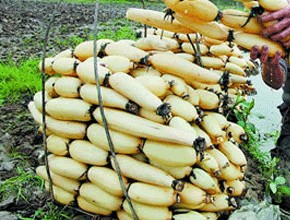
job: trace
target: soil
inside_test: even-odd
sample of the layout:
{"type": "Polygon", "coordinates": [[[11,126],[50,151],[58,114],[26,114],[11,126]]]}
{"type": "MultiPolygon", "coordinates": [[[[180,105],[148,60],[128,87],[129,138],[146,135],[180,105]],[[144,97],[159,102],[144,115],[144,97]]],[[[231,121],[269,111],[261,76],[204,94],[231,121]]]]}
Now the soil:
{"type": "MultiPolygon", "coordinates": [[[[48,3],[40,1],[30,1],[0,0],[0,61],[5,62],[10,59],[17,63],[24,59],[33,57],[40,58],[43,52],[42,45],[45,28],[52,12],[57,6],[57,15],[50,34],[47,52],[54,54],[68,47],[57,44],[59,37],[64,39],[68,36],[77,36],[87,39],[91,31],[91,27],[93,22],[94,4],[62,4],[59,8],[56,3],[48,3]]],[[[0,184],[9,178],[17,176],[17,167],[22,166],[26,171],[31,170],[33,173],[38,165],[43,164],[44,158],[44,154],[42,142],[42,136],[37,132],[38,128],[27,109],[27,104],[32,98],[32,94],[23,94],[21,99],[15,103],[6,103],[0,107],[0,184]],[[18,152],[23,157],[11,157],[12,152],[18,152]]],[[[22,199],[17,199],[15,195],[11,194],[8,198],[2,198],[0,193],[0,219],[19,219],[16,214],[21,214],[23,217],[32,218],[35,211],[41,208],[48,210],[47,204],[50,200],[49,194],[44,190],[34,187],[26,186],[26,201],[22,199]]],[[[99,31],[113,27],[109,24],[115,19],[124,17],[127,8],[132,7],[142,7],[142,5],[137,3],[127,4],[99,4],[99,10],[98,19],[101,25],[98,26],[99,31]]],[[[264,190],[261,176],[257,170],[257,164],[249,158],[249,164],[246,175],[246,179],[249,189],[246,196],[258,199],[262,199],[264,190]]],[[[90,219],[90,217],[77,212],[72,212],[76,219],[90,219]]],[[[155,4],[150,4],[149,8],[162,9],[164,5],[155,4]]]]}

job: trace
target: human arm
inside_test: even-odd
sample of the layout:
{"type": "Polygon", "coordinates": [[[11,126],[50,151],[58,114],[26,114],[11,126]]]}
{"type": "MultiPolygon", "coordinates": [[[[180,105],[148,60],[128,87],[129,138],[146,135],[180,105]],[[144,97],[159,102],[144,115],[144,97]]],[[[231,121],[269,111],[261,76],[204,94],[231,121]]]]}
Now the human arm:
{"type": "Polygon", "coordinates": [[[287,69],[288,66],[286,61],[285,60],[281,58],[281,53],[278,51],[273,58],[268,56],[268,49],[267,45],[264,45],[260,51],[258,46],[254,46],[251,51],[250,56],[252,60],[255,60],[259,58],[262,66],[262,78],[265,83],[272,88],[277,90],[283,86],[284,84],[286,79],[287,69]]]}

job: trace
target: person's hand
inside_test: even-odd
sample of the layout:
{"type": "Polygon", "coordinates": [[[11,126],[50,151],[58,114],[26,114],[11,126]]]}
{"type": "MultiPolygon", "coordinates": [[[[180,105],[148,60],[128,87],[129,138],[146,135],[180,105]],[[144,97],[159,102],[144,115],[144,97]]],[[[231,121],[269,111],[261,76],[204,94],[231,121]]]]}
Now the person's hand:
{"type": "Polygon", "coordinates": [[[275,41],[280,41],[286,48],[290,48],[290,3],[287,7],[278,11],[269,13],[270,14],[261,15],[259,18],[260,21],[263,22],[278,21],[266,28],[262,31],[262,34],[266,37],[268,37],[275,41]]]}
{"type": "Polygon", "coordinates": [[[268,46],[264,45],[259,51],[259,47],[255,45],[252,49],[250,53],[250,57],[253,61],[259,58],[262,66],[262,78],[265,83],[272,88],[277,90],[283,86],[285,82],[286,78],[285,72],[281,67],[279,63],[279,62],[281,58],[281,54],[278,50],[274,57],[272,57],[272,58],[268,56],[268,46]]]}

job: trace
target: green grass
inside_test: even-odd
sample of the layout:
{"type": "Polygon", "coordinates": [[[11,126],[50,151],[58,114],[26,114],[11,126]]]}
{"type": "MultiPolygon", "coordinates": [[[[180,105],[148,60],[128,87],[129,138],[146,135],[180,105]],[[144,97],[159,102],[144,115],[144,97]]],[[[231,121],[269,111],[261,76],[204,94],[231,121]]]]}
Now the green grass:
{"type": "Polygon", "coordinates": [[[70,36],[64,39],[58,38],[55,42],[57,45],[64,46],[68,48],[73,48],[77,45],[83,42],[84,40],[85,42],[84,38],[77,36],[73,35],[71,36],[70,36]]]}
{"type": "MultiPolygon", "coordinates": [[[[134,3],[141,3],[141,0],[99,0],[99,3],[129,3],[127,4],[134,3]]],[[[97,1],[95,0],[63,0],[63,2],[72,3],[87,3],[89,4],[94,3],[97,1]]],[[[57,2],[60,0],[44,0],[42,1],[53,2],[57,2]]],[[[160,0],[155,1],[161,3],[162,1],[160,0]]],[[[148,4],[148,0],[144,0],[146,1],[144,2],[148,4]]],[[[153,3],[155,3],[154,0],[153,3]]],[[[152,3],[151,1],[150,3],[152,3]]]]}
{"type": "Polygon", "coordinates": [[[223,9],[227,8],[236,9],[242,9],[244,8],[241,2],[236,1],[232,0],[228,1],[229,0],[211,0],[218,8],[222,10],[223,9]]]}
{"type": "MultiPolygon", "coordinates": [[[[0,105],[6,102],[11,103],[18,101],[21,96],[21,94],[26,93],[33,94],[41,90],[41,75],[38,66],[40,59],[29,59],[27,60],[21,61],[21,63],[17,65],[11,61],[5,62],[0,63],[0,105]]],[[[119,19],[112,22],[109,26],[105,26],[104,30],[99,32],[97,36],[98,39],[103,38],[108,38],[116,41],[122,39],[136,39],[135,32],[130,26],[130,22],[124,19],[119,19]]],[[[69,48],[73,48],[77,45],[86,40],[82,38],[77,36],[71,36],[66,39],[55,42],[57,44],[69,48]]],[[[93,39],[93,35],[90,35],[89,39],[93,39]]]]}
{"type": "Polygon", "coordinates": [[[28,158],[29,160],[29,156],[25,155],[14,147],[9,147],[8,150],[8,157],[13,160],[17,160],[17,161],[20,166],[24,165],[27,161],[28,158]]]}
{"type": "MultiPolygon", "coordinates": [[[[142,1],[140,0],[99,0],[100,3],[129,3],[127,4],[134,3],[142,3],[142,1]]],[[[162,0],[144,0],[145,4],[145,5],[154,4],[164,4],[162,0]]],[[[91,0],[87,0],[89,1],[91,0]]]]}
{"type": "Polygon", "coordinates": [[[30,169],[26,170],[20,167],[17,167],[17,173],[18,175],[5,180],[5,181],[1,183],[0,188],[0,201],[2,201],[6,198],[7,198],[11,195],[16,195],[16,199],[18,202],[20,198],[24,201],[28,202],[28,197],[31,196],[31,189],[34,187],[43,188],[44,181],[31,170],[30,169]]]}
{"type": "MultiPolygon", "coordinates": [[[[101,22],[97,25],[102,28],[101,29],[97,34],[97,39],[110,39],[116,41],[123,39],[127,39],[136,40],[136,33],[133,27],[131,27],[131,22],[124,18],[122,19],[117,19],[110,22],[101,22]]],[[[80,37],[76,36],[71,36],[64,40],[60,40],[56,42],[59,45],[65,46],[73,48],[80,43],[86,40],[93,40],[94,38],[93,34],[89,34],[88,39],[84,39],[80,37]]]]}
{"type": "MultiPolygon", "coordinates": [[[[225,0],[211,0],[213,3],[217,5],[219,9],[232,8],[242,9],[244,8],[241,2],[232,0],[231,1],[225,0]]],[[[136,3],[142,3],[142,1],[140,0],[99,0],[100,3],[125,3],[129,4],[136,3]]],[[[71,3],[89,3],[89,4],[97,2],[94,0],[63,0],[64,2],[71,3]]],[[[163,4],[165,3],[161,0],[144,0],[146,6],[153,4],[163,4]]],[[[58,2],[58,0],[47,0],[45,1],[54,2],[58,2]]]]}
{"type": "Polygon", "coordinates": [[[25,217],[23,217],[20,215],[18,216],[20,220],[40,220],[38,219],[45,220],[64,220],[71,219],[74,217],[75,213],[72,212],[72,210],[65,208],[67,207],[59,206],[55,205],[51,203],[47,203],[46,206],[35,211],[34,215],[33,216],[29,218],[25,217]]]}
{"type": "MultiPolygon", "coordinates": [[[[130,21],[124,18],[122,19],[117,19],[110,22],[110,23],[106,22],[102,23],[102,22],[98,23],[98,26],[101,27],[101,32],[100,30],[97,34],[97,39],[103,39],[101,38],[111,39],[115,41],[123,39],[130,39],[135,40],[136,38],[136,34],[131,25],[130,21]]],[[[68,48],[74,48],[79,44],[87,40],[93,40],[93,37],[94,39],[92,32],[91,34],[87,33],[86,39],[82,37],[74,35],[69,36],[64,39],[60,38],[55,41],[54,43],[59,46],[62,46],[68,48]]],[[[56,54],[51,54],[52,57],[56,54]]]]}
{"type": "Polygon", "coordinates": [[[275,164],[271,157],[270,152],[264,152],[261,150],[262,142],[259,132],[253,123],[249,122],[249,116],[251,115],[251,111],[253,108],[255,104],[254,99],[250,102],[246,101],[242,97],[238,97],[236,100],[235,107],[233,107],[233,110],[237,119],[237,123],[242,126],[245,130],[248,136],[248,142],[243,144],[242,147],[248,150],[254,160],[255,160],[259,163],[259,167],[262,173],[265,178],[271,178],[272,174],[273,176],[274,168],[275,164]]]}
{"type": "Polygon", "coordinates": [[[33,59],[28,59],[30,60],[23,61],[18,65],[17,65],[11,61],[7,63],[0,63],[0,105],[6,102],[12,103],[18,100],[21,96],[21,94],[26,93],[34,94],[37,91],[41,90],[41,75],[38,70],[38,66],[39,60],[33,59]]]}
{"type": "Polygon", "coordinates": [[[112,29],[107,29],[98,33],[97,36],[98,39],[106,38],[111,39],[115,41],[123,39],[128,39],[135,40],[136,38],[136,34],[134,30],[126,24],[126,25],[117,29],[116,31],[112,29]]]}
{"type": "MultiPolygon", "coordinates": [[[[240,145],[247,150],[253,160],[257,161],[258,165],[258,170],[262,175],[262,179],[264,183],[265,187],[265,194],[272,197],[275,200],[283,194],[290,196],[290,188],[286,186],[284,180],[286,179],[281,175],[281,171],[277,168],[277,164],[280,158],[272,157],[270,152],[266,152],[261,150],[263,140],[261,140],[261,136],[260,132],[256,129],[255,125],[249,121],[249,117],[253,108],[255,104],[254,99],[250,102],[245,101],[242,97],[238,97],[233,107],[233,110],[237,119],[237,123],[241,125],[244,129],[248,136],[248,142],[240,145]]],[[[266,138],[272,140],[275,144],[280,133],[277,131],[269,134],[264,134],[266,138]]]]}

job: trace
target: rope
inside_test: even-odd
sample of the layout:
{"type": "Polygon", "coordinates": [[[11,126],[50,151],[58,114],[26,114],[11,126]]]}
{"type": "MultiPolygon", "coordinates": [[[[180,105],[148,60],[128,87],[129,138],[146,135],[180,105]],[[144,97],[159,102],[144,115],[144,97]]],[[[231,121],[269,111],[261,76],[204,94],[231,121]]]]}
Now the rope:
{"type": "Polygon", "coordinates": [[[51,175],[49,168],[48,159],[48,154],[47,143],[46,138],[47,140],[46,127],[46,112],[45,93],[45,63],[46,53],[48,42],[49,35],[50,31],[52,25],[55,20],[56,11],[58,10],[62,2],[62,0],[60,0],[57,5],[54,9],[52,13],[45,32],[44,39],[44,43],[42,55],[42,65],[41,70],[42,90],[42,128],[43,130],[42,134],[44,149],[45,159],[45,163],[46,171],[48,175],[49,185],[49,189],[52,201],[55,201],[53,190],[53,185],[51,175]]]}
{"type": "Polygon", "coordinates": [[[197,49],[196,47],[198,53],[199,54],[195,55],[199,57],[196,57],[198,63],[202,68],[203,66],[203,64],[201,58],[200,44],[199,41],[198,33],[196,33],[195,36],[195,41],[196,45],[197,49]]]}
{"type": "Polygon", "coordinates": [[[197,47],[197,49],[194,45],[188,33],[187,35],[186,35],[194,51],[194,55],[196,63],[200,66],[203,67],[203,65],[201,59],[200,47],[199,46],[198,37],[196,34],[196,39],[195,39],[197,47]]]}
{"type": "MultiPolygon", "coordinates": [[[[147,35],[147,26],[148,25],[144,24],[144,36],[146,39],[147,35]]],[[[146,9],[145,2],[144,0],[141,0],[143,10],[144,9],[146,9]]]]}
{"type": "Polygon", "coordinates": [[[99,107],[104,127],[108,141],[110,149],[111,156],[112,156],[115,169],[118,175],[122,190],[124,194],[125,198],[128,202],[131,211],[133,215],[134,220],[138,220],[138,218],[136,213],[134,209],[130,198],[127,192],[127,190],[124,182],[122,178],[121,172],[116,156],[114,149],[114,147],[110,134],[108,127],[107,121],[105,115],[102,98],[101,90],[99,82],[98,68],[97,63],[97,43],[96,45],[97,37],[97,29],[98,15],[98,11],[99,5],[97,0],[95,6],[94,22],[93,27],[94,25],[94,46],[93,50],[94,54],[94,69],[96,85],[98,99],[99,103],[99,107]]]}

